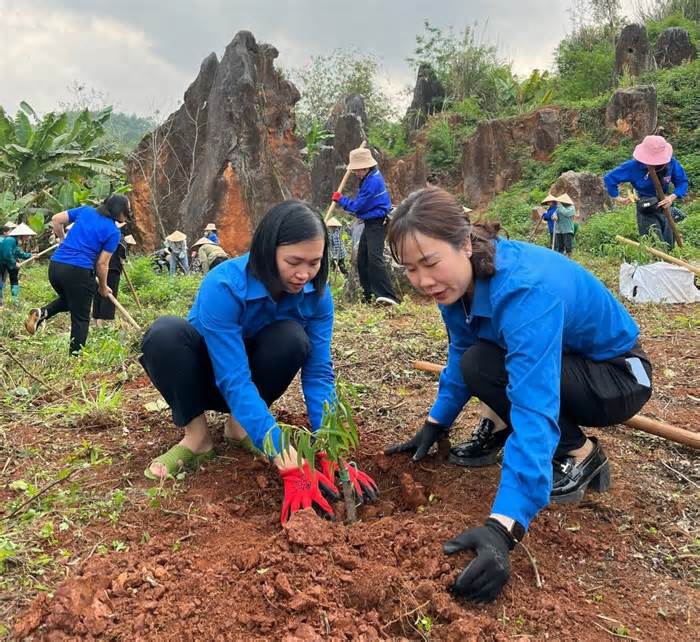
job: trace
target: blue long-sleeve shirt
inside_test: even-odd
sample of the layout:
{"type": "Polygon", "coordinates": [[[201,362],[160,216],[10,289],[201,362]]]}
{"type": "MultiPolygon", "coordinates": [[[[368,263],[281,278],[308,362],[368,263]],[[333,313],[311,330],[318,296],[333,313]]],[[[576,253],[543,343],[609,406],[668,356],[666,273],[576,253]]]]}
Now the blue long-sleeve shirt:
{"type": "Polygon", "coordinates": [[[217,233],[214,231],[208,231],[210,232],[206,233],[205,237],[213,243],[219,245],[219,239],[217,233]]]}
{"type": "Polygon", "coordinates": [[[506,393],[511,404],[510,417],[502,417],[514,429],[506,442],[500,483],[491,512],[511,517],[527,527],[536,514],[548,503],[552,484],[552,458],[560,437],[559,425],[561,364],[563,352],[578,354],[595,361],[607,360],[627,353],[637,341],[639,330],[631,316],[598,279],[579,265],[560,254],[527,243],[499,239],[496,243],[496,274],[488,280],[476,279],[471,303],[467,316],[461,301],[447,306],[439,306],[450,337],[447,366],[440,375],[438,395],[429,415],[443,425],[451,425],[472,395],[461,376],[460,361],[465,351],[479,340],[491,341],[507,351],[505,364],[509,379],[506,393]]]}
{"type": "Polygon", "coordinates": [[[545,220],[547,224],[549,233],[551,234],[553,233],[554,223],[552,216],[556,213],[558,204],[555,201],[542,215],[543,220],[545,220]]]}
{"type": "MultiPolygon", "coordinates": [[[[626,182],[631,183],[640,197],[657,197],[653,181],[649,175],[647,166],[636,160],[632,159],[623,163],[604,176],[604,181],[607,192],[612,197],[617,197],[619,193],[619,185],[626,182]]],[[[678,198],[683,198],[688,192],[688,179],[685,171],[680,163],[672,157],[665,176],[660,180],[664,193],[668,193],[670,184],[674,184],[674,192],[678,198]]]]}
{"type": "Polygon", "coordinates": [[[384,217],[391,208],[391,199],[381,172],[375,167],[362,179],[358,193],[354,200],[344,195],[337,204],[345,210],[353,213],[359,219],[366,220],[384,217]]]}
{"type": "Polygon", "coordinates": [[[316,431],[321,425],[324,401],[331,403],[336,399],[331,349],[334,309],[332,296],[328,286],[319,297],[311,283],[307,284],[299,294],[284,294],[276,303],[261,281],[252,275],[248,267],[249,253],[221,264],[205,276],[187,318],[203,337],[212,363],[216,384],[233,415],[245,429],[256,446],[262,449],[264,438],[271,429],[273,442],[279,453],[280,431],[273,416],[252,381],[244,341],[275,321],[290,319],[298,322],[305,330],[311,344],[311,351],[301,369],[301,382],[311,428],[316,431]]]}

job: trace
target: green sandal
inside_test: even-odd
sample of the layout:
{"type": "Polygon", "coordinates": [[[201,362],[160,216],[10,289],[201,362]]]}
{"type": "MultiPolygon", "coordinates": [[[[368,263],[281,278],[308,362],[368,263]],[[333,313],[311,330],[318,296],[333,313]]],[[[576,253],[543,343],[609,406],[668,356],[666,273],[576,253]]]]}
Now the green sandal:
{"type": "Polygon", "coordinates": [[[159,481],[164,478],[155,475],[150,469],[153,463],[162,463],[166,468],[168,473],[166,478],[170,478],[183,469],[195,470],[205,463],[211,460],[215,457],[215,451],[212,449],[204,453],[196,454],[189,449],[177,443],[167,451],[152,461],[144,472],[145,477],[151,480],[159,481]]]}
{"type": "Polygon", "coordinates": [[[265,457],[264,453],[255,446],[250,437],[247,435],[242,439],[237,439],[229,437],[224,437],[224,441],[228,447],[243,449],[255,457],[265,457]]]}

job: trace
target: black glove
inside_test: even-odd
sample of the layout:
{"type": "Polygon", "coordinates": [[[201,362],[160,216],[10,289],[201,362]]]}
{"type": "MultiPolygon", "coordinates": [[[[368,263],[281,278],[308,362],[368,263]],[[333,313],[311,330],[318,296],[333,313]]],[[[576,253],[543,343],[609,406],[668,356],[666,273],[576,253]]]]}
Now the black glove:
{"type": "Polygon", "coordinates": [[[468,529],[443,545],[443,551],[446,555],[470,549],[476,551],[476,556],[459,575],[449,590],[455,594],[477,602],[491,602],[497,597],[510,576],[509,554],[517,542],[504,525],[494,519],[489,518],[483,526],[468,529]]]}
{"type": "Polygon", "coordinates": [[[425,457],[433,445],[448,434],[450,428],[439,424],[426,420],[423,425],[409,441],[397,444],[393,444],[384,449],[384,454],[388,455],[397,453],[410,452],[413,454],[412,461],[417,462],[425,457]]]}

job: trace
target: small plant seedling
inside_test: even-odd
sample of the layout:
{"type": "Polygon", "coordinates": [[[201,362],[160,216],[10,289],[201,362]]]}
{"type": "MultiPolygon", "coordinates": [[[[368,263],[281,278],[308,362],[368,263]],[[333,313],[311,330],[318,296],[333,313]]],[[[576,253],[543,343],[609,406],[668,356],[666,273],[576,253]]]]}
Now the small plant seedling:
{"type": "MultiPolygon", "coordinates": [[[[305,459],[314,470],[316,453],[324,452],[328,459],[336,464],[341,482],[348,524],[356,521],[356,507],[346,462],[348,454],[358,446],[359,440],[357,429],[348,397],[357,398],[355,388],[342,382],[338,382],[336,399],[332,405],[325,401],[321,427],[314,433],[300,427],[282,423],[277,424],[281,430],[280,451],[287,454],[293,447],[297,453],[297,460],[300,467],[305,459]]],[[[271,432],[268,432],[263,443],[264,452],[270,457],[278,454],[273,443],[271,432]]]]}

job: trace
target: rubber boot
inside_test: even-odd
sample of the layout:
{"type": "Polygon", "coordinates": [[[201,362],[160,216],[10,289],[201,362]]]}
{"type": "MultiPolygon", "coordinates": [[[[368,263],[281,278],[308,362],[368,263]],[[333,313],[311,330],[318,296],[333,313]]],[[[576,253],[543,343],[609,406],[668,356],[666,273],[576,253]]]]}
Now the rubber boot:
{"type": "Polygon", "coordinates": [[[15,306],[19,306],[19,296],[20,286],[18,285],[12,285],[11,287],[11,291],[12,301],[15,306]]]}

